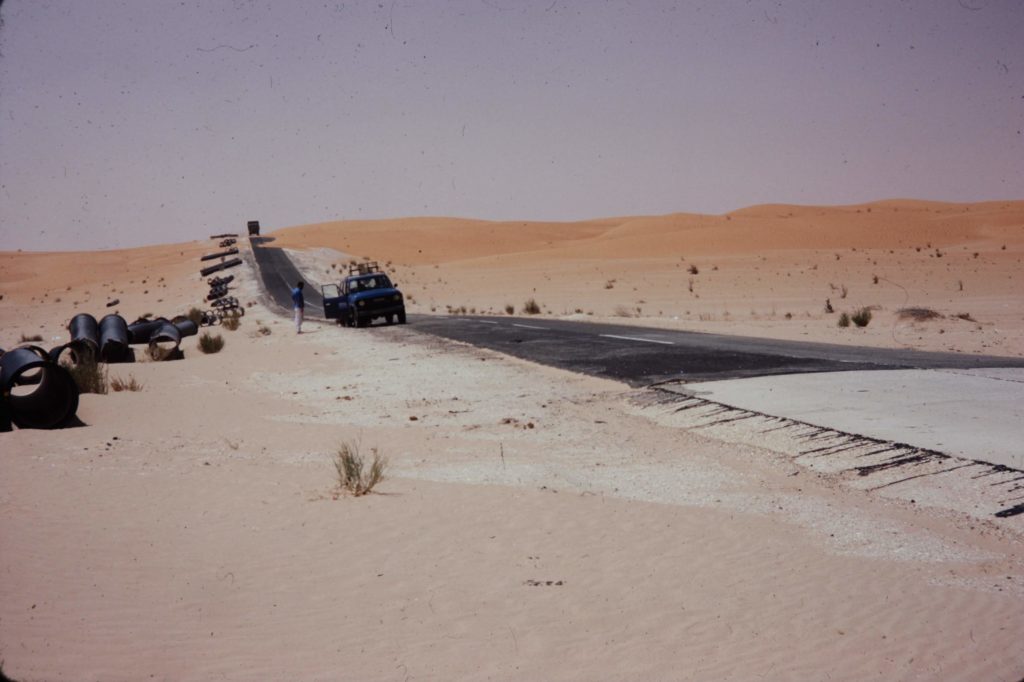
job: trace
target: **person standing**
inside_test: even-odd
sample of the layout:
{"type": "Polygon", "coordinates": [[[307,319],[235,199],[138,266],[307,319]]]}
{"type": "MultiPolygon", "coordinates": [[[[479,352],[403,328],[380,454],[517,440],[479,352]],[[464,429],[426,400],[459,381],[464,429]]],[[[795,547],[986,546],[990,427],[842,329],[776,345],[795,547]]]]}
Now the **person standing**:
{"type": "Polygon", "coordinates": [[[299,281],[296,286],[291,292],[294,310],[294,316],[297,333],[301,335],[301,327],[304,317],[304,298],[303,293],[304,285],[304,281],[299,281]]]}

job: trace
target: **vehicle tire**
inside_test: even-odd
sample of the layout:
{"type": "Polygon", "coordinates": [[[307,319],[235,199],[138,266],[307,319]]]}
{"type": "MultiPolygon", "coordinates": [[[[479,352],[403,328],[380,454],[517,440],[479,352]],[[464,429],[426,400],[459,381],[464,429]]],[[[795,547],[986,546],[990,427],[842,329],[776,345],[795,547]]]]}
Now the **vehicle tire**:
{"type": "Polygon", "coordinates": [[[398,323],[401,324],[406,324],[406,314],[404,310],[397,314],[398,323]]]}
{"type": "Polygon", "coordinates": [[[357,315],[356,318],[356,326],[361,328],[369,326],[370,319],[367,317],[361,317],[357,315]]]}
{"type": "Polygon", "coordinates": [[[395,315],[393,314],[388,314],[386,317],[386,323],[389,325],[393,325],[395,321],[395,315]]]}

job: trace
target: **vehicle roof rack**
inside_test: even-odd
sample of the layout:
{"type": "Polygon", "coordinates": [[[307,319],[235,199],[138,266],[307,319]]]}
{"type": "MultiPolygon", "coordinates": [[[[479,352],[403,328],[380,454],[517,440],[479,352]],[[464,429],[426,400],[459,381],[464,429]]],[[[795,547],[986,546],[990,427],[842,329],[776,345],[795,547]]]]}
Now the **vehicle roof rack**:
{"type": "Polygon", "coordinates": [[[379,265],[377,261],[364,261],[362,262],[355,262],[349,263],[349,276],[359,275],[363,275],[381,272],[379,265]]]}

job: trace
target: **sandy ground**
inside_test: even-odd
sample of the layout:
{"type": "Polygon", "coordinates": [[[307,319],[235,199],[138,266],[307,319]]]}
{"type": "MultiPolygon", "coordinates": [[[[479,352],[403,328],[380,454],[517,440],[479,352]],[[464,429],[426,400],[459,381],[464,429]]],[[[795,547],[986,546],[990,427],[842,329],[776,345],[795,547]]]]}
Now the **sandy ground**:
{"type": "MultiPolygon", "coordinates": [[[[251,272],[239,267],[235,295],[252,306],[218,355],[203,355],[188,338],[183,361],[112,366],[109,375],[141,380],[142,391],[82,396],[80,428],[0,434],[0,655],[5,673],[17,680],[661,679],[1018,680],[1024,675],[1024,534],[1019,517],[999,524],[969,513],[946,491],[920,489],[915,500],[858,488],[843,476],[802,462],[779,438],[737,425],[726,431],[696,428],[640,391],[421,336],[404,327],[351,330],[310,322],[301,336],[263,305],[251,272]],[[346,441],[389,457],[388,477],[371,496],[337,495],[332,455],[346,441]]],[[[555,231],[543,225],[506,236],[501,226],[443,220],[298,228],[277,233],[277,243],[298,251],[312,282],[351,253],[389,260],[420,311],[461,305],[497,311],[533,296],[555,315],[568,305],[619,319],[614,306],[635,304],[664,314],[628,318],[639,323],[889,346],[912,334],[919,347],[1021,355],[1024,203],[960,206],[901,203],[892,211],[919,217],[918,233],[851,227],[894,206],[809,209],[762,207],[725,216],[597,221],[555,231]],[[909,302],[949,314],[969,311],[977,323],[947,317],[918,326],[895,322],[902,298],[871,282],[874,270],[910,291],[909,302]],[[830,283],[849,286],[847,298],[831,295],[836,309],[880,305],[867,329],[840,329],[821,309],[830,283]],[[769,239],[754,243],[756,218],[774,213],[769,239]],[[800,216],[803,227],[786,233],[790,211],[800,216]]],[[[0,347],[13,347],[23,334],[61,340],[71,312],[118,310],[131,319],[145,311],[170,316],[199,303],[206,288],[195,274],[206,243],[99,254],[0,254],[0,347]]]]}

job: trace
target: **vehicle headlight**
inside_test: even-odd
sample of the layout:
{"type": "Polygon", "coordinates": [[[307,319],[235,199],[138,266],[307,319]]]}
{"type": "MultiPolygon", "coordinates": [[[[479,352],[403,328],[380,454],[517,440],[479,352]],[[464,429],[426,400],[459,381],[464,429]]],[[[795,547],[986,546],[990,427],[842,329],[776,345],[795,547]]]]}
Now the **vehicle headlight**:
{"type": "Polygon", "coordinates": [[[366,303],[366,301],[364,300],[359,300],[358,302],[358,306],[363,307],[365,307],[366,303]]]}
{"type": "Polygon", "coordinates": [[[399,293],[398,293],[393,296],[393,300],[396,301],[401,301],[402,299],[402,295],[399,293]]]}

